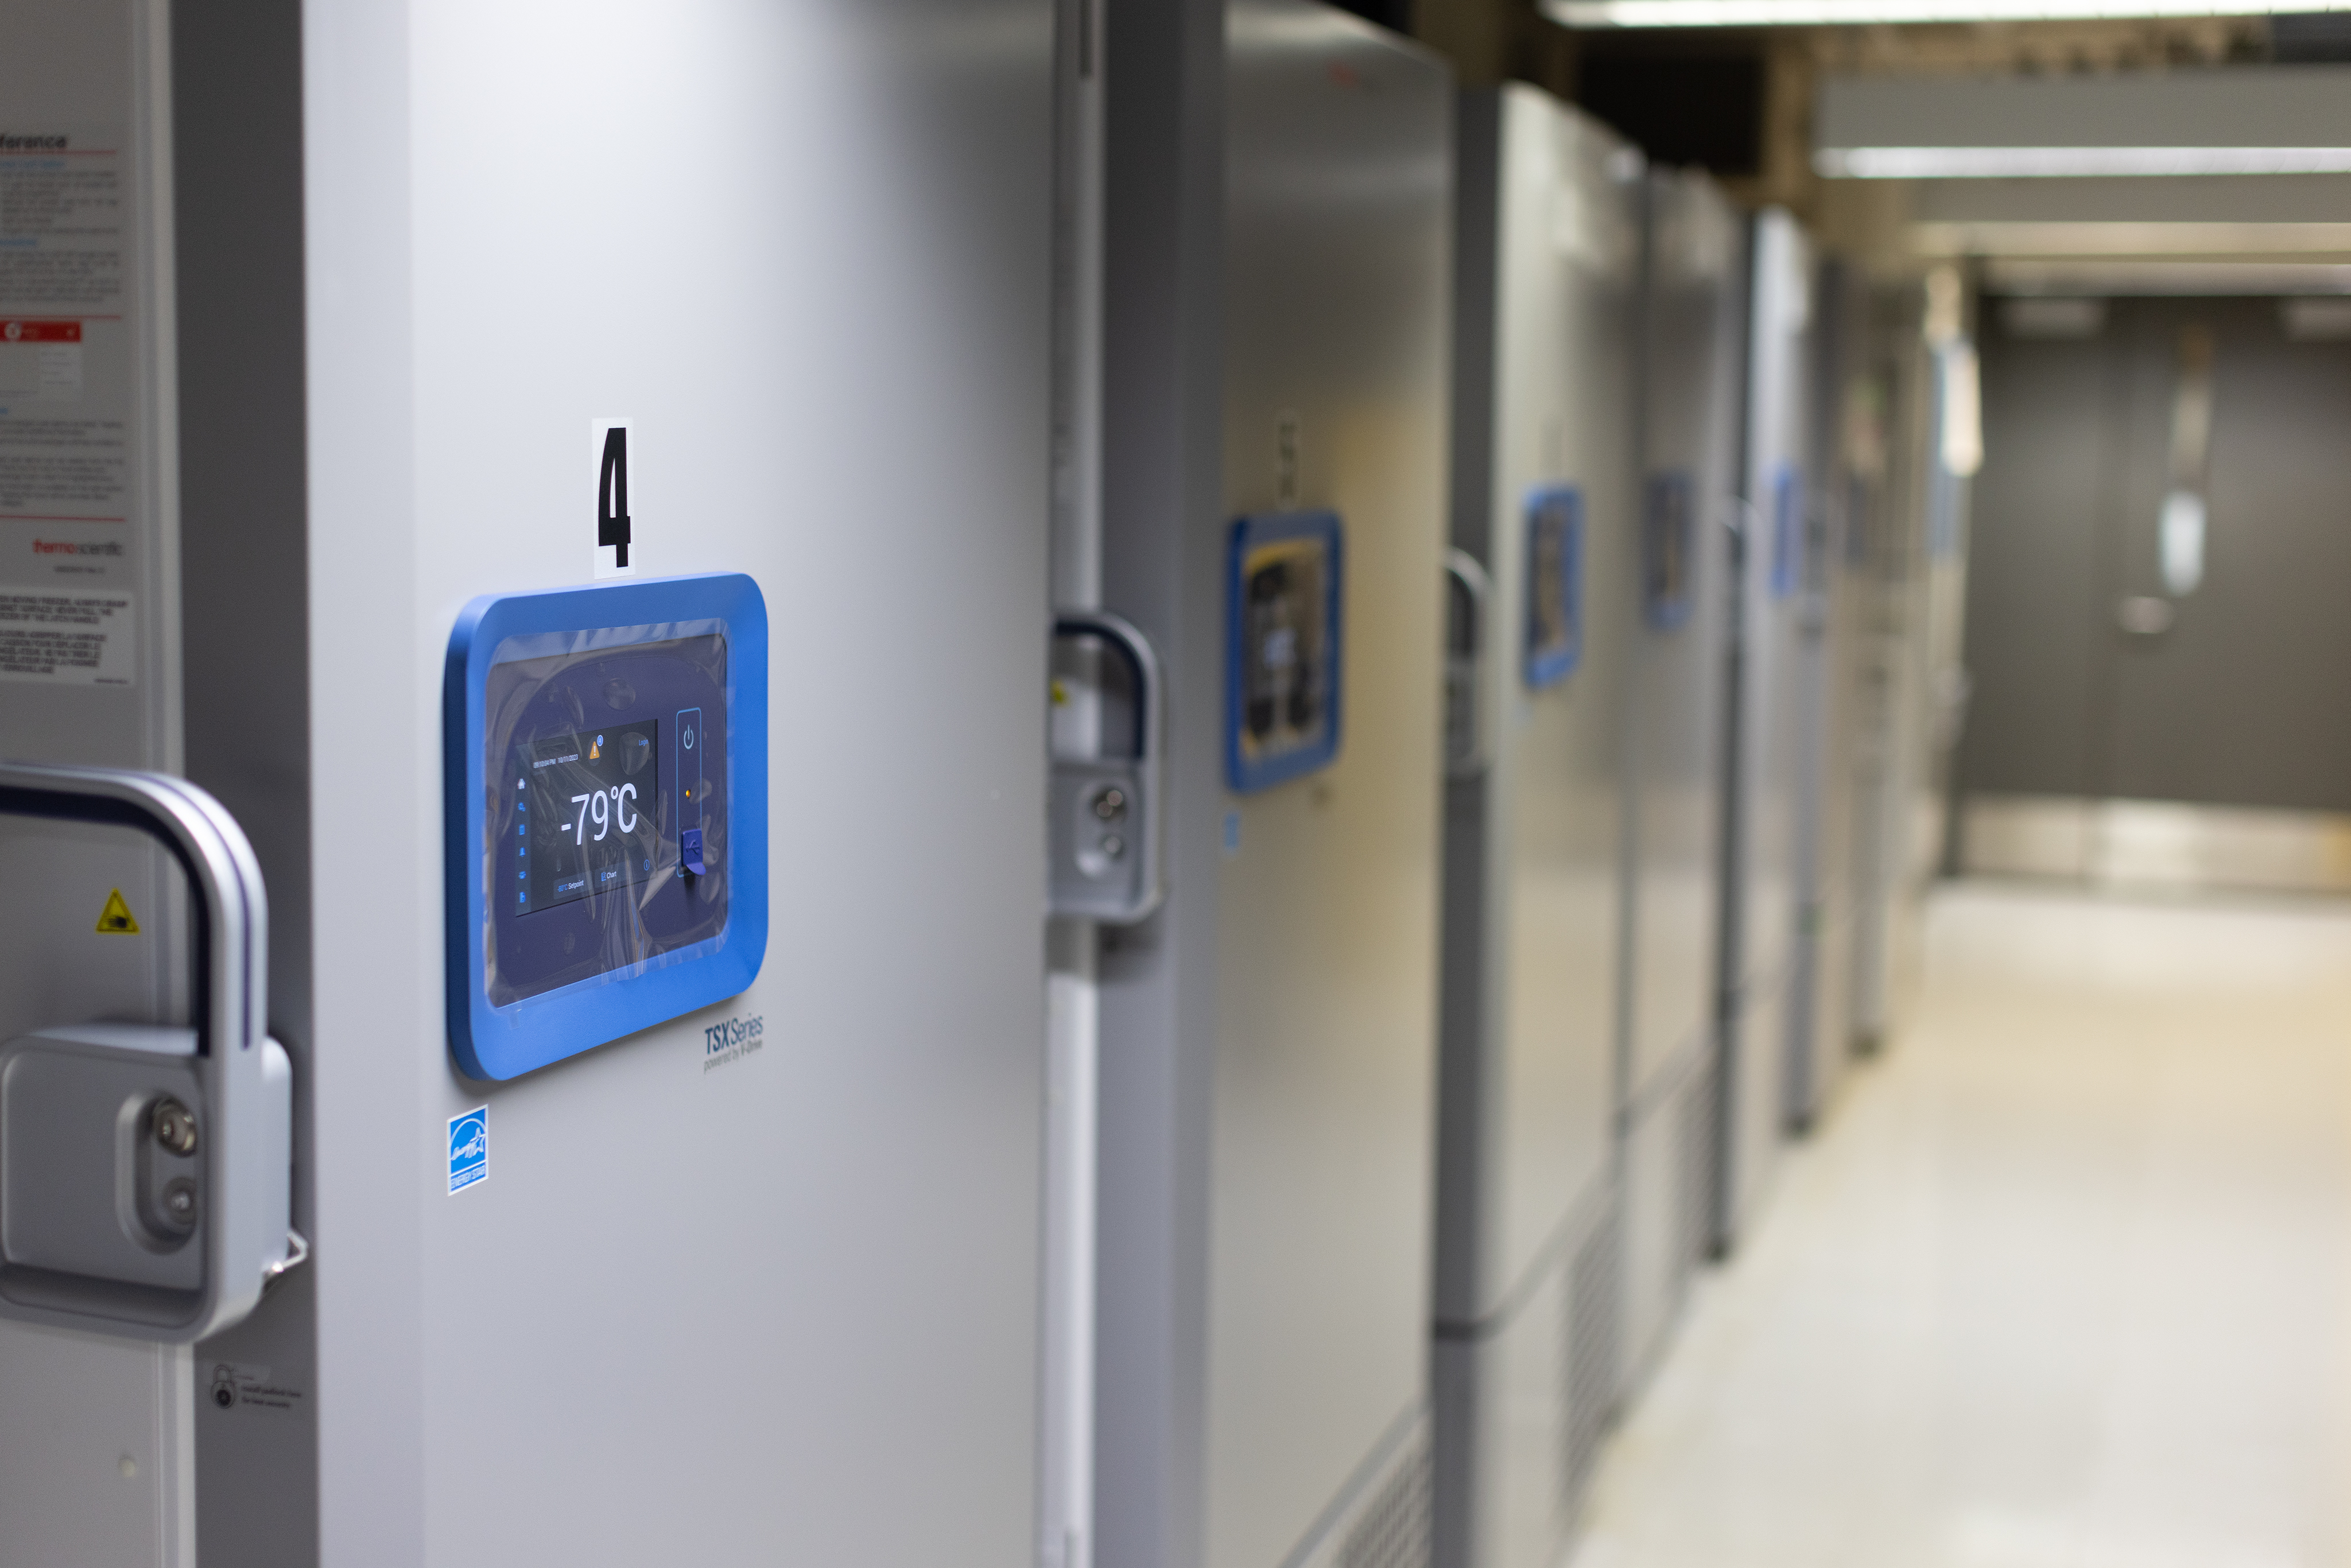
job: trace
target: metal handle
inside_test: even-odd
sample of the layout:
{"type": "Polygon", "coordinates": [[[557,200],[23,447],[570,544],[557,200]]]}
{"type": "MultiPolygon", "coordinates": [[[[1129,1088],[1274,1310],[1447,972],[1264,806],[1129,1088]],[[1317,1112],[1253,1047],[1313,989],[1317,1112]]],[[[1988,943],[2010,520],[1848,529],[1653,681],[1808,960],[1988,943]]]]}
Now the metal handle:
{"type": "Polygon", "coordinates": [[[2171,630],[2176,622],[2177,613],[2173,601],[2155,595],[2133,595],[2119,599],[2116,608],[2116,618],[2118,628],[2126,634],[2144,637],[2158,636],[2171,630]]]}
{"type": "Polygon", "coordinates": [[[1099,611],[1065,611],[1055,613],[1052,638],[1096,640],[1113,651],[1127,669],[1134,709],[1130,757],[1055,759],[1052,765],[1052,857],[1050,908],[1056,916],[1088,918],[1111,924],[1132,924],[1145,918],[1163,899],[1160,803],[1164,790],[1164,690],[1159,663],[1149,639],[1124,618],[1099,611]]]}
{"type": "Polygon", "coordinates": [[[1492,580],[1479,562],[1462,549],[1450,549],[1445,557],[1445,570],[1452,589],[1457,589],[1467,610],[1465,627],[1455,628],[1448,616],[1446,677],[1445,766],[1448,778],[1473,778],[1484,770],[1489,759],[1484,709],[1483,674],[1492,580]]]}
{"type": "Polygon", "coordinates": [[[1730,542],[1735,559],[1740,558],[1751,536],[1760,531],[1761,511],[1754,502],[1743,494],[1732,493],[1724,497],[1725,506],[1720,521],[1730,542]]]}
{"type": "Polygon", "coordinates": [[[1103,612],[1064,611],[1056,612],[1053,629],[1055,638],[1094,638],[1110,644],[1130,667],[1135,694],[1134,755],[1158,767],[1162,742],[1162,727],[1158,663],[1150,642],[1137,628],[1122,617],[1103,612]]]}
{"type": "MultiPolygon", "coordinates": [[[[179,1233],[192,1255],[186,1277],[160,1281],[136,1254],[172,1241],[172,1237],[80,1235],[81,1211],[60,1217],[43,1185],[0,1180],[0,1204],[10,1233],[46,1228],[88,1261],[71,1268],[27,1266],[13,1255],[0,1260],[0,1317],[167,1343],[191,1343],[239,1322],[257,1302],[268,1270],[288,1260],[292,1091],[287,1055],[266,1033],[266,898],[257,861],[235,820],[211,796],[183,779],[150,772],[37,764],[0,764],[0,814],[132,829],[161,843],[187,878],[195,973],[190,1028],[66,1020],[0,1044],[0,1138],[32,1136],[41,1155],[105,1171],[119,1167],[109,1107],[150,1099],[174,1136],[157,1135],[170,1153],[191,1163],[172,1186],[182,1188],[179,1233]]],[[[13,1162],[0,1143],[0,1172],[13,1162]]]]}

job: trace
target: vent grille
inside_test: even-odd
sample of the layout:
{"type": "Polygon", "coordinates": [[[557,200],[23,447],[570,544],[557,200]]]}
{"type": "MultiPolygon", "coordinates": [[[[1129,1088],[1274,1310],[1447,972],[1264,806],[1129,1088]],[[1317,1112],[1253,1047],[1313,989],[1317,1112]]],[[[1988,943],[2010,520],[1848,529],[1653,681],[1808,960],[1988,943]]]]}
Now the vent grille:
{"type": "Polygon", "coordinates": [[[1612,1415],[1619,1351],[1622,1254],[1620,1219],[1613,1210],[1577,1249],[1568,1280],[1563,1398],[1562,1495],[1562,1512],[1572,1518],[1578,1512],[1612,1415]]]}
{"type": "Polygon", "coordinates": [[[1336,1558],[1334,1568],[1426,1568],[1430,1561],[1431,1521],[1431,1483],[1429,1446],[1424,1440],[1416,1442],[1377,1491],[1364,1512],[1352,1526],[1336,1558]]]}

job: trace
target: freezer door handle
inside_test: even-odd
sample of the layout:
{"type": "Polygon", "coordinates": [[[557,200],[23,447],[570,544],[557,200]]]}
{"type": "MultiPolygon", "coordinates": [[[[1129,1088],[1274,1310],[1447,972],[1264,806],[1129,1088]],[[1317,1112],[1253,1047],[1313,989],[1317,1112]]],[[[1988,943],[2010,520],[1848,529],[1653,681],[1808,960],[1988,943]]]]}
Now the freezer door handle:
{"type": "Polygon", "coordinates": [[[2142,637],[2159,636],[2172,630],[2178,616],[2172,600],[2154,595],[2125,596],[2116,602],[2116,618],[2118,628],[2126,634],[2142,637]]]}
{"type": "Polygon", "coordinates": [[[1483,772],[1490,759],[1483,692],[1491,587],[1489,576],[1474,557],[1454,548],[1446,556],[1447,605],[1446,661],[1445,766],[1447,778],[1472,779],[1483,772]]]}
{"type": "MultiPolygon", "coordinates": [[[[266,1034],[267,905],[258,862],[238,823],[215,800],[186,780],[162,774],[85,767],[0,763],[0,816],[120,835],[178,869],[185,894],[136,920],[117,888],[99,916],[99,940],[149,942],[165,963],[186,963],[185,1009],[172,1023],[59,1018],[0,1043],[0,1317],[153,1343],[188,1343],[232,1326],[252,1312],[267,1281],[300,1260],[290,1228],[292,1075],[286,1051],[266,1034]]],[[[20,930],[37,920],[87,922],[91,912],[69,896],[57,896],[54,915],[37,907],[43,888],[11,888],[20,930]]]]}
{"type": "Polygon", "coordinates": [[[1164,792],[1164,686],[1155,650],[1142,632],[1122,617],[1102,612],[1063,611],[1053,618],[1051,635],[1056,644],[1094,643],[1106,652],[1112,664],[1097,665],[1094,675],[1107,674],[1113,664],[1123,680],[1080,679],[1073,674],[1054,677],[1056,705],[1089,705],[1096,729],[1123,706],[1129,721],[1123,753],[1093,747],[1090,755],[1054,757],[1050,778],[1050,914],[1123,925],[1144,920],[1163,899],[1160,806],[1164,792]]]}

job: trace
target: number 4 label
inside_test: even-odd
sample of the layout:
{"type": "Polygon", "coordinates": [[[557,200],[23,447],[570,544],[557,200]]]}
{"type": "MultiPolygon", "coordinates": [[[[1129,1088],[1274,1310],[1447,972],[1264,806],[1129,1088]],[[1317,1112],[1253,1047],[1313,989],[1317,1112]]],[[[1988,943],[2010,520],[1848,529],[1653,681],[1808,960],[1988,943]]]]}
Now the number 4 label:
{"type": "Polygon", "coordinates": [[[636,575],[638,570],[633,545],[631,497],[631,463],[633,421],[626,417],[591,420],[595,517],[594,578],[636,575]]]}

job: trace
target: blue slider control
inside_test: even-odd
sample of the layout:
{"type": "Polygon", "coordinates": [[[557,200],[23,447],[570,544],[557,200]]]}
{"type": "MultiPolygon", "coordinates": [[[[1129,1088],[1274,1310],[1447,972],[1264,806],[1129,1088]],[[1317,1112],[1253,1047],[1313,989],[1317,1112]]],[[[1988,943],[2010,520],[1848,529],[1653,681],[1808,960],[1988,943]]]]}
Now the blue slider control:
{"type": "Polygon", "coordinates": [[[704,860],[703,830],[697,828],[682,830],[680,848],[681,862],[684,870],[697,875],[706,873],[704,860]]]}

